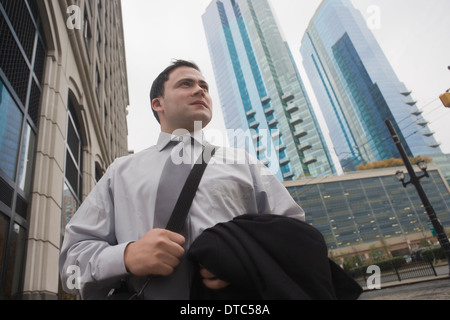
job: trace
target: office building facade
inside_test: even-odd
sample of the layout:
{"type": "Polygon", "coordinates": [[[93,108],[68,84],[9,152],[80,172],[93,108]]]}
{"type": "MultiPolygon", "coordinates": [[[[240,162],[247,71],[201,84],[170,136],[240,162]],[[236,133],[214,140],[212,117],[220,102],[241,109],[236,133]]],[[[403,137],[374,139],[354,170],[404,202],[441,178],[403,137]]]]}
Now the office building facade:
{"type": "Polygon", "coordinates": [[[128,102],[128,88],[120,0],[77,1],[25,0],[0,0],[0,247],[0,299],[57,299],[59,293],[59,278],[58,261],[64,226],[114,159],[128,154],[126,117],[128,102]]]}
{"type": "MultiPolygon", "coordinates": [[[[368,251],[371,246],[381,246],[387,243],[396,243],[398,249],[407,249],[413,242],[417,243],[423,239],[430,239],[436,242],[428,223],[428,216],[418,194],[411,184],[405,189],[395,176],[395,172],[405,168],[388,168],[364,171],[357,171],[338,177],[327,177],[318,182],[314,179],[305,179],[300,181],[284,182],[285,186],[296,201],[306,212],[306,222],[316,227],[324,236],[330,251],[351,253],[356,251],[358,247],[368,251]]],[[[433,165],[428,168],[429,177],[420,181],[443,227],[450,231],[450,189],[439,167],[433,165]]]]}
{"type": "Polygon", "coordinates": [[[385,124],[386,119],[390,119],[399,135],[409,156],[418,156],[441,152],[432,132],[417,105],[410,90],[399,80],[361,13],[354,8],[350,0],[324,0],[318,8],[303,37],[300,51],[303,58],[303,63],[328,126],[336,153],[344,170],[354,170],[358,165],[393,158],[399,157],[385,124]]]}
{"type": "Polygon", "coordinates": [[[432,159],[432,164],[436,165],[441,171],[444,178],[450,186],[450,154],[449,154],[437,153],[439,154],[434,154],[428,155],[426,156],[432,159]]]}
{"type": "Polygon", "coordinates": [[[336,173],[330,154],[307,94],[288,46],[282,35],[270,4],[268,0],[215,0],[210,3],[202,17],[226,127],[230,144],[235,147],[244,148],[266,164],[280,180],[295,180],[305,176],[322,176],[336,173]]]}

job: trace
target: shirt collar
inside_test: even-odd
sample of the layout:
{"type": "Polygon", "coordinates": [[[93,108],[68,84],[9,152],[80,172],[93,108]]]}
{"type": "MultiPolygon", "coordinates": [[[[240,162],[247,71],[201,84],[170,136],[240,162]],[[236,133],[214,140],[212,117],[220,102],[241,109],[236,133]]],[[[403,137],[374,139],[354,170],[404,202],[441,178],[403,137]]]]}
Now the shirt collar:
{"type": "Polygon", "coordinates": [[[191,136],[195,141],[203,146],[205,146],[207,142],[205,139],[205,136],[203,131],[202,131],[200,132],[191,133],[179,136],[170,134],[165,132],[161,132],[158,139],[156,146],[159,152],[160,152],[166,148],[168,144],[172,141],[179,142],[184,141],[185,143],[190,140],[191,136]]]}

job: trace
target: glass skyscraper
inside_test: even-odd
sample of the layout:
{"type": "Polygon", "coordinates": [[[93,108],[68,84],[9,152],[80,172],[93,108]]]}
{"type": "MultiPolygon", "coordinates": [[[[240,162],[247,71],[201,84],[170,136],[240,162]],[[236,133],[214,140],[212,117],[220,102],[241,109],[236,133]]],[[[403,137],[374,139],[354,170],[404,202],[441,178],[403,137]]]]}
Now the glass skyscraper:
{"type": "Polygon", "coordinates": [[[389,119],[394,125],[409,156],[417,156],[441,152],[427,121],[423,118],[410,91],[400,82],[361,13],[354,8],[350,0],[325,0],[320,5],[304,35],[300,50],[305,68],[327,123],[337,155],[344,170],[353,170],[360,164],[400,157],[386,127],[385,120],[389,119]]]}
{"type": "Polygon", "coordinates": [[[232,146],[245,149],[262,161],[283,181],[298,179],[305,176],[321,176],[335,173],[335,169],[327,146],[289,48],[281,33],[268,0],[215,0],[210,3],[202,17],[214,71],[229,141],[232,146]]]}

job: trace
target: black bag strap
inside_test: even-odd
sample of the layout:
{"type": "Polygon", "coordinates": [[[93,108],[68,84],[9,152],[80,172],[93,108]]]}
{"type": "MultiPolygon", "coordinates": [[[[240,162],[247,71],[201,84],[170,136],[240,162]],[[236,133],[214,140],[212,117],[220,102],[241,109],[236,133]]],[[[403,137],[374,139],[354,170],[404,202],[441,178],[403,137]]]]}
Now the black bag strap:
{"type": "Polygon", "coordinates": [[[217,148],[209,144],[207,144],[198,160],[192,169],[184,185],[173,211],[166,228],[168,230],[179,233],[183,228],[186,218],[191,206],[204,172],[210,160],[214,155],[217,148]]]}

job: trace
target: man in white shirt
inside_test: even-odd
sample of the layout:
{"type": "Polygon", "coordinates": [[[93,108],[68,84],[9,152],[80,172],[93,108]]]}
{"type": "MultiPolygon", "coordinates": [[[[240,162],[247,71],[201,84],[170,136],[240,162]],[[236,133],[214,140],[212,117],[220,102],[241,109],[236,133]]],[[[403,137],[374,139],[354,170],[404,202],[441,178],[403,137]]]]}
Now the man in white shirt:
{"type": "MultiPolygon", "coordinates": [[[[201,130],[208,125],[212,117],[212,100],[209,93],[209,86],[196,64],[182,60],[177,60],[159,75],[152,86],[151,99],[153,111],[161,126],[161,134],[156,145],[137,154],[117,159],[108,169],[104,176],[92,191],[67,226],[60,257],[60,271],[63,287],[68,292],[81,294],[82,299],[104,299],[110,290],[118,285],[122,279],[127,278],[130,286],[139,291],[147,276],[154,276],[144,293],[144,299],[189,299],[190,282],[192,275],[186,259],[186,253],[190,245],[202,231],[221,222],[225,222],[245,213],[273,213],[304,220],[304,212],[295,202],[286,189],[264,165],[249,156],[246,152],[224,147],[218,149],[206,169],[191,207],[183,232],[179,234],[164,229],[159,220],[166,218],[158,215],[158,190],[162,177],[170,173],[163,173],[166,160],[174,161],[179,154],[176,142],[184,148],[193,146],[194,155],[183,152],[183,156],[195,160],[207,143],[195,124],[201,123],[201,130]],[[73,265],[80,269],[79,286],[71,291],[67,286],[73,265]]],[[[220,289],[227,286],[226,282],[216,278],[208,270],[202,269],[203,282],[209,289],[220,289]]]]}

